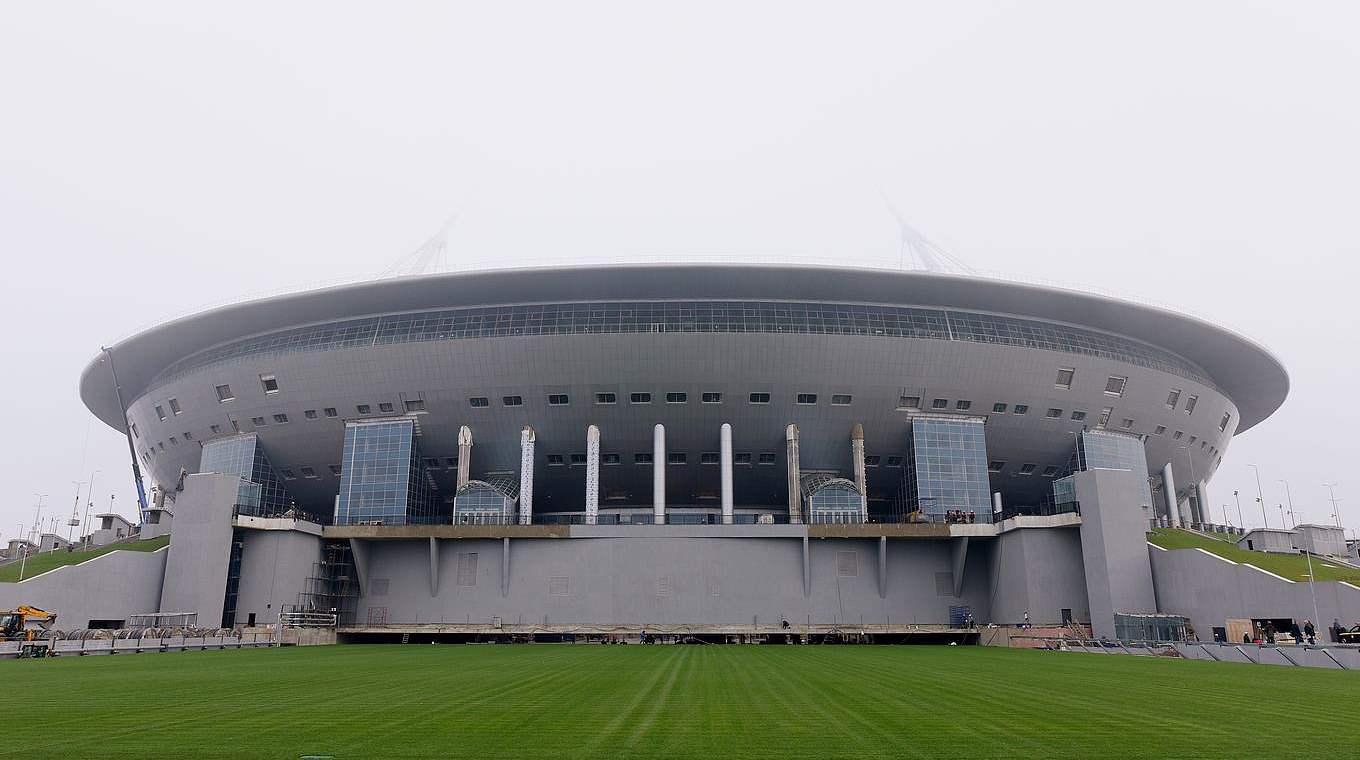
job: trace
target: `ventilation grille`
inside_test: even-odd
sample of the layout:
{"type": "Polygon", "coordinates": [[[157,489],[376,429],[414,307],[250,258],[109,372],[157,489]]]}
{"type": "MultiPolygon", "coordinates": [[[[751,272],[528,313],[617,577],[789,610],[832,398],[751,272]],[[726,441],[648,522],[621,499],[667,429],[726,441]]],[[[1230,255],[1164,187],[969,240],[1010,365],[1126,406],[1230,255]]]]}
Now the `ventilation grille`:
{"type": "Polygon", "coordinates": [[[548,579],[548,587],[550,596],[564,597],[569,595],[569,577],[565,576],[555,576],[548,579]]]}
{"type": "Polygon", "coordinates": [[[853,551],[837,551],[837,573],[839,577],[858,577],[858,553],[853,551]]]}
{"type": "Polygon", "coordinates": [[[457,567],[457,585],[461,587],[471,587],[476,586],[477,574],[478,554],[474,552],[472,553],[459,553],[457,567]]]}

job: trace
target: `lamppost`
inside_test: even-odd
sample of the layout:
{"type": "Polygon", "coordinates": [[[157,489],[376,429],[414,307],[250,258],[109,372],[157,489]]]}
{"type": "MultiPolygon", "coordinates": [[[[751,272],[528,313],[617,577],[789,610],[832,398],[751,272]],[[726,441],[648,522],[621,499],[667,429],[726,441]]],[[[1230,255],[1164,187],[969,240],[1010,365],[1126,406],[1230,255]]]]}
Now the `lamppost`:
{"type": "Polygon", "coordinates": [[[1242,514],[1240,502],[1240,496],[1239,491],[1235,489],[1233,492],[1237,507],[1237,510],[1239,514],[1239,522],[1238,527],[1245,529],[1245,523],[1242,514]]]}
{"type": "Polygon", "coordinates": [[[1221,506],[1223,514],[1224,524],[1230,526],[1232,525],[1228,516],[1227,507],[1229,506],[1226,504],[1222,504],[1221,506]]]}
{"type": "Polygon", "coordinates": [[[100,474],[102,470],[97,469],[92,472],[89,482],[90,486],[87,496],[87,501],[84,520],[82,524],[87,536],[91,536],[92,532],[89,527],[88,519],[90,510],[93,505],[93,497],[94,491],[93,486],[95,474],[100,474]]]}
{"type": "Polygon", "coordinates": [[[1247,464],[1254,470],[1258,489],[1258,493],[1257,502],[1261,505],[1263,517],[1264,527],[1268,528],[1268,518],[1261,485],[1259,467],[1254,464],[1247,464]]]}
{"type": "Polygon", "coordinates": [[[1337,527],[1341,527],[1338,504],[1339,499],[1335,498],[1334,489],[1339,483],[1333,482],[1331,483],[1324,483],[1323,486],[1327,488],[1329,492],[1329,500],[1332,505],[1333,511],[1333,516],[1337,527]]]}
{"type": "Polygon", "coordinates": [[[78,522],[76,515],[78,514],[81,488],[85,485],[85,481],[71,481],[76,487],[75,497],[73,503],[73,508],[71,516],[67,521],[68,529],[68,544],[71,543],[74,529],[78,522]]]}
{"type": "Polygon", "coordinates": [[[1297,527],[1297,518],[1292,500],[1292,495],[1289,486],[1288,481],[1284,479],[1279,479],[1279,482],[1283,483],[1286,491],[1287,500],[1289,507],[1289,513],[1294,526],[1297,527]]]}
{"type": "Polygon", "coordinates": [[[37,534],[40,530],[40,523],[42,507],[42,500],[48,496],[47,494],[40,494],[34,493],[37,498],[37,504],[34,523],[29,535],[30,542],[36,543],[37,534]]]}

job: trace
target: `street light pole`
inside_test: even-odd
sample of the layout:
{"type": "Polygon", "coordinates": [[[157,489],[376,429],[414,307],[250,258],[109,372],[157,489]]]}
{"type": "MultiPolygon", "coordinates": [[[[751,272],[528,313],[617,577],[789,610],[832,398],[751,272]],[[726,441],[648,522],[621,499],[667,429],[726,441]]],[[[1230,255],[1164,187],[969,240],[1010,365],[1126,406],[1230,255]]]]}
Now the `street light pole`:
{"type": "Polygon", "coordinates": [[[1239,512],[1239,522],[1238,527],[1245,529],[1245,524],[1241,508],[1239,491],[1234,489],[1233,493],[1235,498],[1238,514],[1239,512]]]}
{"type": "Polygon", "coordinates": [[[94,480],[94,476],[102,472],[102,470],[97,469],[92,472],[90,480],[90,487],[87,496],[87,501],[84,520],[82,527],[87,536],[93,535],[88,522],[90,509],[93,505],[93,497],[94,491],[93,486],[94,480]]]}
{"type": "Polygon", "coordinates": [[[1285,487],[1290,516],[1295,528],[1298,526],[1297,518],[1288,481],[1284,479],[1280,479],[1279,482],[1283,483],[1285,487]]]}
{"type": "Polygon", "coordinates": [[[40,530],[40,523],[42,507],[42,500],[47,497],[47,494],[35,494],[33,495],[37,496],[37,505],[34,522],[32,529],[29,533],[29,538],[30,542],[36,543],[37,534],[40,530]]]}
{"type": "Polygon", "coordinates": [[[1259,467],[1253,464],[1248,464],[1249,467],[1253,468],[1258,488],[1258,493],[1257,502],[1261,505],[1263,517],[1264,527],[1268,528],[1268,518],[1261,485],[1259,467]]]}
{"type": "Polygon", "coordinates": [[[1322,484],[1329,490],[1329,501],[1331,502],[1333,510],[1333,516],[1337,527],[1342,527],[1339,515],[1339,509],[1336,502],[1340,501],[1335,497],[1334,489],[1339,483],[1333,482],[1322,484]]]}

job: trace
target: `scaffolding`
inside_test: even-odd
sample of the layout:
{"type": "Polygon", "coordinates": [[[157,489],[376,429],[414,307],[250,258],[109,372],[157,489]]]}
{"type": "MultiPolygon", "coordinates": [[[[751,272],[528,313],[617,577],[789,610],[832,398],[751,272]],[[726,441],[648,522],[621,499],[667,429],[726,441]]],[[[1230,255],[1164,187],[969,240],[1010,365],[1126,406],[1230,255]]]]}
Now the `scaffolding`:
{"type": "Polygon", "coordinates": [[[291,610],[285,608],[284,613],[322,613],[334,615],[339,626],[353,623],[355,603],[359,596],[359,586],[351,548],[347,541],[328,541],[322,545],[322,560],[313,564],[312,574],[307,578],[305,590],[298,594],[298,602],[291,610]]]}

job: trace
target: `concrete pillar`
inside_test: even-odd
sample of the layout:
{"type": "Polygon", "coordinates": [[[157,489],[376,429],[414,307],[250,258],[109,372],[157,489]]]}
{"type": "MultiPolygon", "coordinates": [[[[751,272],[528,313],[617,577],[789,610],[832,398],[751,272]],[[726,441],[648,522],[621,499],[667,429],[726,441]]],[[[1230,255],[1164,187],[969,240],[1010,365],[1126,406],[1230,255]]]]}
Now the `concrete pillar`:
{"type": "Polygon", "coordinates": [[[994,517],[994,522],[998,519],[1000,514],[1003,510],[1002,497],[1000,492],[995,492],[992,494],[992,498],[994,517]]]}
{"type": "Polygon", "coordinates": [[[723,423],[720,430],[721,498],[722,524],[729,524],[733,522],[734,505],[733,488],[733,461],[732,428],[729,423],[723,423]]]}
{"type": "Polygon", "coordinates": [[[802,524],[800,469],[799,462],[799,430],[796,424],[791,423],[786,428],[786,446],[788,481],[788,497],[787,501],[790,524],[802,524]]]}
{"type": "Polygon", "coordinates": [[[470,463],[472,444],[472,434],[470,428],[465,425],[460,428],[457,439],[458,449],[457,480],[457,488],[461,489],[469,481],[470,473],[470,463]]]}
{"type": "Polygon", "coordinates": [[[533,486],[534,453],[536,434],[531,426],[525,425],[521,432],[521,448],[519,510],[519,523],[523,525],[531,524],[532,516],[533,486]]]}
{"type": "Polygon", "coordinates": [[[653,496],[654,524],[665,524],[665,481],[666,455],[665,432],[664,425],[659,423],[654,426],[653,445],[653,496]]]}
{"type": "Polygon", "coordinates": [[[1201,523],[1208,524],[1213,522],[1211,510],[1211,503],[1207,489],[1207,483],[1204,479],[1197,482],[1196,490],[1199,509],[1198,519],[1201,523]]]}
{"type": "Polygon", "coordinates": [[[1162,470],[1164,494],[1167,514],[1173,528],[1179,528],[1181,524],[1172,466],[1169,461],[1162,470]]]}
{"type": "Polygon", "coordinates": [[[587,432],[586,457],[585,514],[586,524],[593,525],[597,523],[599,501],[600,431],[596,425],[588,425],[587,432]]]}
{"type": "Polygon", "coordinates": [[[867,509],[867,481],[865,467],[864,434],[862,424],[856,422],[852,429],[852,459],[855,484],[859,491],[860,497],[860,516],[862,522],[867,522],[868,518],[867,509]]]}

